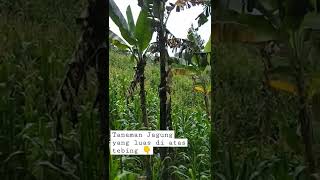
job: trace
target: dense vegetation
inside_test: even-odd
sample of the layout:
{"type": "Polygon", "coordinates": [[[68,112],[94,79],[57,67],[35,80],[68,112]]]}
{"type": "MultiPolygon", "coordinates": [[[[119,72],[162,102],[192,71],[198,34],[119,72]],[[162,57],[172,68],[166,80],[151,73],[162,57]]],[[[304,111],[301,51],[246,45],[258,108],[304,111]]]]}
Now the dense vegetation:
{"type": "Polygon", "coordinates": [[[61,124],[63,133],[61,141],[57,141],[57,120],[50,113],[57,97],[59,87],[64,76],[69,62],[80,35],[80,29],[75,20],[80,14],[86,5],[86,1],[30,1],[0,1],[1,12],[0,17],[0,82],[1,86],[0,115],[0,158],[1,166],[0,171],[1,179],[99,179],[101,172],[99,172],[101,162],[97,152],[98,144],[96,140],[98,132],[96,125],[97,113],[91,108],[95,97],[95,82],[93,77],[88,85],[88,89],[79,100],[80,107],[79,122],[73,129],[67,109],[62,115],[61,124]]]}
{"type": "MultiPolygon", "coordinates": [[[[74,51],[79,39],[81,30],[80,26],[76,24],[76,19],[86,6],[86,2],[71,3],[71,1],[4,1],[0,3],[1,9],[0,34],[1,64],[0,68],[1,78],[1,122],[0,157],[1,163],[0,172],[2,179],[100,179],[103,171],[103,160],[100,145],[99,114],[94,106],[98,84],[93,70],[88,72],[86,86],[80,90],[76,103],[77,117],[70,111],[70,107],[59,99],[59,92],[74,51]],[[52,113],[55,103],[61,104],[61,114],[52,113]]],[[[167,165],[169,172],[177,178],[183,179],[190,178],[195,179],[209,177],[210,156],[209,149],[209,136],[210,126],[202,94],[194,91],[193,81],[187,76],[178,76],[173,78],[172,87],[172,124],[177,136],[189,138],[190,147],[174,149],[167,165]]],[[[141,115],[138,94],[134,92],[133,101],[127,106],[125,93],[129,86],[134,74],[134,64],[131,58],[117,51],[110,51],[110,119],[113,119],[111,129],[141,129],[141,115]]],[[[146,81],[145,85],[148,117],[151,129],[159,129],[159,104],[158,87],[160,80],[159,64],[155,64],[149,60],[146,69],[146,81]]],[[[110,177],[114,179],[123,178],[129,178],[134,179],[145,174],[145,169],[142,157],[122,157],[120,162],[117,156],[110,158],[110,177]]],[[[152,159],[152,178],[160,178],[162,164],[159,156],[155,155],[152,159]]]]}
{"type": "MultiPolygon", "coordinates": [[[[179,12],[181,9],[203,4],[205,14],[210,15],[210,3],[193,1],[187,2],[178,1],[174,4],[151,0],[137,2],[141,9],[136,22],[132,18],[131,6],[127,7],[125,16],[122,14],[114,0],[109,0],[110,6],[110,17],[119,29],[122,37],[127,43],[109,29],[109,42],[113,47],[131,57],[131,61],[135,63],[132,79],[128,79],[128,74],[119,69],[113,72],[111,77],[116,83],[111,85],[112,96],[111,122],[114,128],[137,130],[138,129],[146,129],[175,130],[177,137],[188,137],[189,145],[187,150],[179,150],[164,148],[159,148],[156,156],[138,158],[141,169],[135,168],[131,171],[141,173],[145,179],[206,179],[210,178],[209,164],[205,163],[210,159],[209,144],[210,100],[209,95],[211,91],[210,80],[210,61],[211,40],[205,44],[192,25],[187,32],[187,39],[176,38],[166,26],[172,10],[179,12]],[[169,57],[167,48],[180,49],[178,57],[169,57]],[[157,35],[156,42],[150,43],[153,32],[157,35]],[[149,74],[147,68],[151,66],[153,73],[149,74]],[[138,91],[138,99],[132,96],[138,91]],[[150,60],[150,55],[155,57],[150,60]],[[120,77],[120,83],[116,78],[120,77]],[[115,103],[117,108],[113,109],[115,103]],[[124,73],[121,77],[119,73],[124,73]],[[195,95],[196,91],[200,94],[195,95]]],[[[111,171],[128,171],[127,163],[123,163],[120,156],[120,165],[111,171]]],[[[109,61],[118,61],[111,56],[109,61]]],[[[122,69],[127,66],[120,65],[122,69]]],[[[201,19],[199,24],[204,23],[201,19]]]]}
{"type": "MultiPolygon", "coordinates": [[[[190,77],[180,76],[174,76],[172,84],[172,117],[173,129],[176,133],[176,137],[189,139],[189,148],[174,148],[169,160],[169,166],[171,171],[177,178],[184,179],[190,178],[197,179],[201,177],[206,180],[210,174],[210,165],[209,161],[210,157],[209,149],[210,145],[209,137],[210,131],[210,123],[205,110],[202,94],[193,91],[193,85],[190,77]]],[[[126,93],[134,73],[134,61],[132,61],[125,55],[110,50],[110,118],[114,120],[112,123],[112,129],[124,129],[131,130],[142,129],[143,125],[140,108],[139,92],[136,92],[131,103],[127,105],[126,100],[126,93]]],[[[159,129],[159,103],[158,88],[160,79],[159,72],[159,64],[151,61],[147,61],[146,72],[146,83],[148,119],[150,123],[150,129],[159,129]]],[[[144,156],[114,156],[111,163],[112,180],[118,174],[131,172],[138,175],[146,173],[143,161],[144,156]]],[[[155,155],[152,158],[152,179],[158,179],[162,167],[160,158],[156,149],[155,155]]]]}
{"type": "MultiPolygon", "coordinates": [[[[188,39],[175,38],[165,27],[165,19],[161,19],[160,23],[148,23],[159,36],[155,50],[147,49],[160,54],[159,60],[149,57],[145,50],[150,40],[150,36],[142,37],[141,29],[128,18],[130,26],[121,30],[126,39],[140,39],[124,46],[121,41],[111,41],[118,46],[109,50],[109,109],[110,129],[162,129],[169,124],[179,138],[189,138],[189,148],[173,148],[166,152],[156,149],[155,155],[148,158],[144,156],[109,156],[110,179],[165,179],[169,176],[178,179],[208,179],[212,178],[225,180],[268,180],[319,179],[320,155],[319,86],[319,1],[304,1],[248,0],[246,4],[236,0],[224,1],[216,0],[213,22],[213,31],[214,53],[210,55],[211,49],[206,43],[199,46],[196,42],[200,41],[195,29],[190,28],[188,39]],[[166,56],[166,46],[185,49],[179,53],[179,58],[170,58],[166,56]],[[159,96],[159,87],[170,86],[170,90],[159,96]],[[128,91],[133,83],[140,84],[132,90],[128,102],[128,91]],[[163,71],[171,68],[170,74],[163,71]],[[130,37],[128,30],[135,33],[130,37]],[[209,93],[214,98],[209,100],[209,93]]],[[[106,158],[101,150],[101,114],[96,106],[97,94],[100,80],[92,68],[87,71],[87,83],[81,87],[72,107],[68,104],[61,101],[60,90],[77,44],[82,30],[76,19],[87,5],[87,1],[43,0],[7,1],[0,1],[0,179],[97,179],[108,178],[103,174],[106,158]],[[55,112],[53,108],[58,103],[60,111],[55,112]]],[[[165,8],[178,11],[202,2],[197,0],[183,1],[179,0],[174,4],[165,8]]],[[[138,2],[142,10],[152,5],[166,9],[157,1],[147,0],[138,2]]],[[[140,24],[147,17],[161,17],[159,11],[150,12],[143,11],[140,24]]],[[[207,11],[210,6],[206,5],[203,13],[199,15],[199,24],[207,23],[207,11]]]]}
{"type": "Polygon", "coordinates": [[[213,79],[215,92],[213,96],[214,108],[214,126],[215,140],[212,147],[214,159],[218,162],[212,169],[217,179],[319,179],[319,85],[319,22],[319,1],[295,1],[287,0],[283,1],[263,0],[254,1],[248,0],[246,4],[235,0],[225,1],[217,0],[214,11],[215,18],[213,22],[213,39],[215,46],[215,63],[212,64],[214,75],[213,79]]]}

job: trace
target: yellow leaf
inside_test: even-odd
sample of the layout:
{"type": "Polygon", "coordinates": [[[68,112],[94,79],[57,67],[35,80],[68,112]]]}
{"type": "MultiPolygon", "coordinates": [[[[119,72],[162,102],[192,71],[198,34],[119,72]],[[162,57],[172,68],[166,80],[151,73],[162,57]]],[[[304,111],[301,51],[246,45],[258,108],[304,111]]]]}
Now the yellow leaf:
{"type": "Polygon", "coordinates": [[[204,95],[205,92],[203,87],[198,85],[194,87],[194,90],[197,92],[203,93],[204,95]]]}
{"type": "Polygon", "coordinates": [[[297,90],[296,86],[291,84],[291,83],[279,80],[270,80],[269,83],[270,86],[275,89],[285,91],[290,93],[297,94],[297,90]]]}

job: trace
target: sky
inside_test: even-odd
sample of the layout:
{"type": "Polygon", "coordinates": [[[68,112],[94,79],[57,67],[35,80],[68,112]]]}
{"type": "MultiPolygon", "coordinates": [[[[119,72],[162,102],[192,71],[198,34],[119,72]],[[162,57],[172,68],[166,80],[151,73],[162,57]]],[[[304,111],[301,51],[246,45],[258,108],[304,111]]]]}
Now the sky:
{"type": "MultiPolygon", "coordinates": [[[[178,38],[187,38],[187,32],[191,25],[192,23],[195,28],[198,27],[198,23],[196,19],[199,14],[203,12],[203,7],[201,6],[193,6],[189,9],[184,9],[183,11],[177,12],[174,10],[172,11],[168,21],[167,23],[167,27],[171,33],[177,37],[178,38]]],[[[126,10],[128,5],[130,5],[135,23],[136,23],[139,13],[139,12],[141,8],[137,5],[138,1],[136,0],[114,0],[117,5],[124,16],[126,19],[126,10]]],[[[210,36],[211,32],[211,27],[210,20],[211,16],[209,16],[209,20],[203,25],[199,28],[198,33],[205,42],[205,44],[208,40],[210,36]]],[[[109,26],[111,31],[112,31],[121,37],[121,34],[118,28],[115,24],[111,19],[109,16],[109,26]]],[[[152,42],[156,41],[156,33],[153,34],[152,42]]],[[[175,3],[176,0],[170,0],[166,3],[172,2],[170,3],[175,3]]]]}

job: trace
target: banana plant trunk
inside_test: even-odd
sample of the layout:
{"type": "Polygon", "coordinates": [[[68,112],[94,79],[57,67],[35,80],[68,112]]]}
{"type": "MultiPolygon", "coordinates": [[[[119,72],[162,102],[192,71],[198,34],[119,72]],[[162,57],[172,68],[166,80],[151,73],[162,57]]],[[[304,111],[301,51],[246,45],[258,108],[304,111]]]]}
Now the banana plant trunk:
{"type": "MultiPolygon", "coordinates": [[[[166,40],[165,37],[163,23],[163,17],[164,16],[160,17],[160,23],[158,31],[158,35],[160,52],[160,83],[159,88],[160,108],[160,130],[167,130],[167,103],[166,105],[167,100],[166,89],[167,85],[166,78],[167,75],[166,70],[166,53],[165,44],[166,40]]],[[[161,179],[168,179],[167,162],[165,161],[161,179]]],[[[166,156],[167,156],[167,148],[160,148],[160,152],[161,160],[164,161],[166,156]]],[[[162,3],[159,2],[159,8],[162,3]]]]}
{"type": "Polygon", "coordinates": [[[147,115],[146,104],[146,99],[145,82],[145,71],[146,61],[140,54],[139,57],[139,63],[137,68],[139,68],[139,72],[140,78],[139,76],[140,92],[140,102],[141,106],[142,118],[144,125],[147,129],[148,125],[147,115]]]}
{"type": "MultiPolygon", "coordinates": [[[[140,77],[139,76],[140,92],[140,100],[142,116],[143,123],[145,128],[148,128],[149,126],[147,117],[146,100],[145,81],[145,71],[146,61],[141,54],[139,54],[139,58],[138,69],[140,77]]],[[[150,157],[148,156],[146,156],[145,160],[146,176],[147,180],[151,180],[151,174],[150,157]]]]}

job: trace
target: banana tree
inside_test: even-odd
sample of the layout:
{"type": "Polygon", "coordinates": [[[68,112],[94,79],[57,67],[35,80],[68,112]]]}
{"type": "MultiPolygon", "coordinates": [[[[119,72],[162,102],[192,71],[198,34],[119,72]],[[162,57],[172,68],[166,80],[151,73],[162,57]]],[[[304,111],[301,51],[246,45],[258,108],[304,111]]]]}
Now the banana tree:
{"type": "Polygon", "coordinates": [[[309,71],[306,66],[307,62],[305,57],[309,54],[310,50],[318,49],[314,42],[314,39],[318,33],[320,23],[319,21],[320,17],[318,8],[319,6],[319,1],[309,1],[305,0],[301,1],[289,0],[284,1],[274,0],[248,0],[246,4],[233,0],[226,1],[218,0],[215,7],[214,27],[213,28],[214,32],[213,41],[217,43],[222,42],[238,42],[254,44],[264,44],[262,53],[266,58],[267,62],[265,80],[269,87],[279,90],[284,90],[292,93],[298,96],[300,106],[299,113],[299,121],[301,128],[301,134],[305,148],[305,158],[308,165],[309,174],[315,173],[315,161],[313,153],[313,147],[311,119],[308,113],[308,92],[307,87],[312,87],[312,83],[308,83],[310,79],[315,79],[313,71],[309,71]],[[279,51],[275,54],[274,49],[269,49],[264,45],[269,45],[271,40],[282,44],[279,51]],[[271,63],[271,59],[275,59],[280,56],[288,60],[286,66],[276,65],[276,62],[271,63]],[[292,82],[282,79],[289,76],[292,82]],[[308,79],[305,77],[312,77],[308,79]]]}
{"type": "Polygon", "coordinates": [[[140,99],[142,116],[142,120],[145,127],[148,127],[147,114],[146,106],[146,102],[145,83],[144,84],[145,77],[144,73],[146,64],[146,50],[150,42],[152,37],[153,31],[151,20],[147,9],[142,8],[139,14],[136,24],[135,24],[130,6],[127,7],[126,13],[127,17],[127,22],[118,7],[113,0],[109,0],[109,15],[113,21],[118,27],[120,31],[122,36],[128,43],[128,44],[115,38],[111,39],[111,43],[117,47],[122,50],[130,50],[132,58],[136,60],[137,64],[135,73],[134,78],[128,90],[128,96],[132,96],[133,93],[138,83],[140,84],[140,99]]]}
{"type": "MultiPolygon", "coordinates": [[[[135,24],[130,6],[127,7],[126,13],[127,17],[127,22],[126,20],[113,0],[109,0],[109,15],[113,21],[118,27],[120,31],[122,36],[129,44],[125,43],[117,38],[110,38],[111,43],[117,47],[122,50],[127,50],[131,52],[131,59],[135,59],[137,64],[133,81],[132,81],[128,90],[128,99],[133,96],[133,93],[138,83],[140,84],[140,102],[142,117],[142,122],[144,123],[144,127],[148,129],[148,124],[146,104],[145,79],[145,72],[147,47],[148,47],[152,37],[153,33],[153,25],[149,15],[148,7],[142,6],[136,24],[135,24]]],[[[150,179],[151,173],[150,161],[150,157],[146,157],[145,160],[146,173],[147,179],[150,179]]]]}

